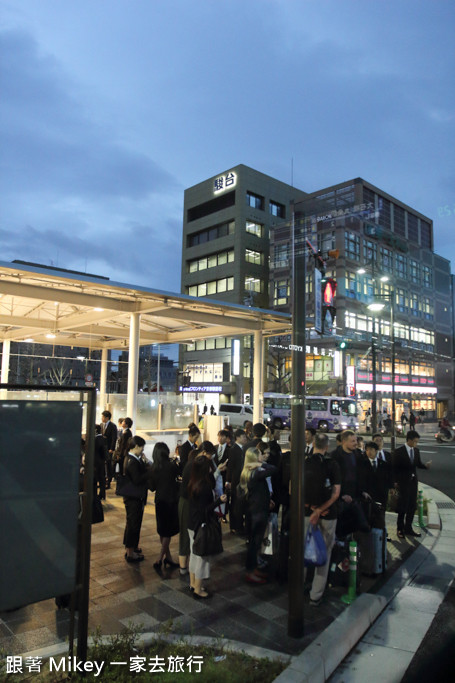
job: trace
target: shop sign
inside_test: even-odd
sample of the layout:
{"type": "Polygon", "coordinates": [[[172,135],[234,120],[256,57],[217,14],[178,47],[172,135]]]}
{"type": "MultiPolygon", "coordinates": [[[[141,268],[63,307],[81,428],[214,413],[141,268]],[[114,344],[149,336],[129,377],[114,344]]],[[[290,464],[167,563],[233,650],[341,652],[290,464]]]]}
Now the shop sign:
{"type": "Polygon", "coordinates": [[[209,386],[201,384],[193,384],[187,387],[181,385],[179,388],[181,393],[223,393],[223,387],[218,385],[209,386]]]}

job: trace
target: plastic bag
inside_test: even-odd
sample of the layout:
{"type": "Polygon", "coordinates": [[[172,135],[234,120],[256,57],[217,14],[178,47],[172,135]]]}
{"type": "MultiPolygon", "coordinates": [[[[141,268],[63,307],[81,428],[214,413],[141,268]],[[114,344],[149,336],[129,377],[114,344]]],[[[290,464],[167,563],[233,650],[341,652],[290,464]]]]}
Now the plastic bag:
{"type": "Polygon", "coordinates": [[[269,513],[268,523],[265,531],[260,553],[266,555],[271,555],[275,554],[278,550],[279,539],[278,528],[278,519],[276,513],[269,513]]]}
{"type": "Polygon", "coordinates": [[[304,562],[305,566],[322,566],[326,564],[327,560],[327,551],[324,539],[321,531],[318,526],[313,526],[311,523],[308,528],[305,541],[304,558],[304,562]]]}

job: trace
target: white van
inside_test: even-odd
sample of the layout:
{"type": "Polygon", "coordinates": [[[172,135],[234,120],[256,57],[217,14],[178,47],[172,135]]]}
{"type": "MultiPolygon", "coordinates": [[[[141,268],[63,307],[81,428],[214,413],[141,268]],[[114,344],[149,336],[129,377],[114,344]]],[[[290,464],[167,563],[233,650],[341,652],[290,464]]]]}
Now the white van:
{"type": "Polygon", "coordinates": [[[229,424],[234,427],[243,428],[245,420],[253,421],[253,406],[246,404],[241,404],[230,403],[226,404],[220,404],[218,415],[229,418],[229,424]]]}

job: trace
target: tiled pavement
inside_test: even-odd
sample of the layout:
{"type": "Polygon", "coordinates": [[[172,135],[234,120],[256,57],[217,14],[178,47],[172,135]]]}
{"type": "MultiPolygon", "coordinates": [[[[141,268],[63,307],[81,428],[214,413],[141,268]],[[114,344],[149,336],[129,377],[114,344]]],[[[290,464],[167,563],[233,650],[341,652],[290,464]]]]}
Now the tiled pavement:
{"type": "MultiPolygon", "coordinates": [[[[165,624],[168,632],[179,634],[222,637],[291,655],[299,653],[346,608],[340,599],[345,589],[327,589],[323,603],[315,609],[305,600],[305,636],[297,640],[287,635],[287,616],[288,602],[287,585],[273,580],[263,586],[252,586],[244,582],[245,542],[229,533],[228,526],[223,526],[225,551],[213,563],[209,588],[215,595],[206,603],[197,602],[190,593],[188,577],[180,577],[178,570],[164,570],[159,576],[152,566],[158,555],[159,541],[156,532],[153,498],[151,494],[145,511],[140,544],[146,557],[145,562],[135,565],[125,563],[122,541],[125,519],[123,501],[108,490],[104,523],[93,526],[92,540],[89,632],[98,628],[103,635],[116,633],[131,622],[145,632],[155,631],[165,624]]],[[[0,648],[8,655],[21,654],[66,640],[69,628],[69,611],[57,610],[53,600],[47,600],[14,611],[0,614],[0,648]]],[[[394,534],[395,520],[388,512],[391,541],[388,545],[389,569],[379,580],[362,579],[362,591],[376,590],[418,544],[409,541],[399,542],[394,534]]],[[[174,538],[170,546],[176,560],[178,541],[174,538]]]]}

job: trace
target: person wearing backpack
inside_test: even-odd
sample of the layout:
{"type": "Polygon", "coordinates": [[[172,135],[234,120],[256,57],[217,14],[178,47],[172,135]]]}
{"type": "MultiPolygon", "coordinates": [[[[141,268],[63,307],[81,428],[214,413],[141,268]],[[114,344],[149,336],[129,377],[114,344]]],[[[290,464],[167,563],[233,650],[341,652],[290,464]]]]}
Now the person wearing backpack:
{"type": "Polygon", "coordinates": [[[314,576],[310,592],[310,604],[316,606],[320,604],[326,585],[329,568],[331,551],[335,542],[335,535],[337,520],[336,502],[339,497],[341,489],[341,475],[339,466],[334,459],[326,455],[328,449],[329,439],[326,433],[316,433],[314,440],[313,452],[305,458],[304,465],[305,536],[310,524],[320,527],[327,549],[327,561],[323,566],[315,567],[314,576]]]}

